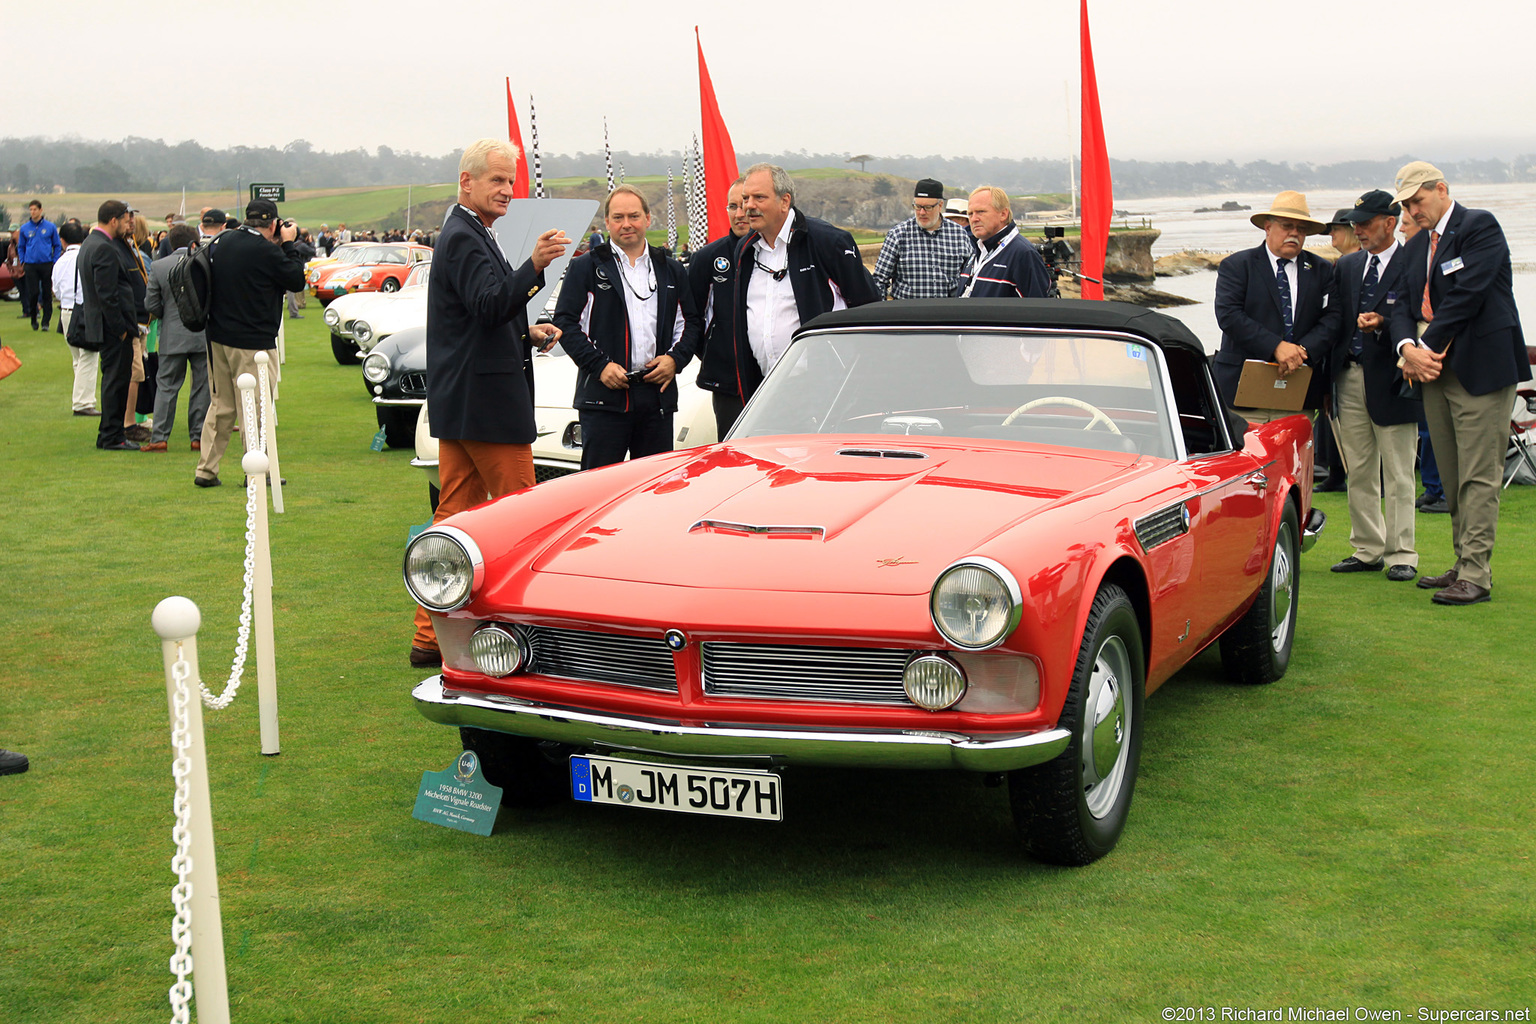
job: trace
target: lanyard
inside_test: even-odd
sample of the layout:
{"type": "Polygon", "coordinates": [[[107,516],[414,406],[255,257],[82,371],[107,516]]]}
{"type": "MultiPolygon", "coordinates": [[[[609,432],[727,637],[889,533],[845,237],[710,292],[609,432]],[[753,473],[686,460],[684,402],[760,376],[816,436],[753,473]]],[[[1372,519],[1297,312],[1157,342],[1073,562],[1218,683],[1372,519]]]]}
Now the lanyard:
{"type": "Polygon", "coordinates": [[[1018,233],[1016,224],[1002,233],[1002,237],[995,248],[988,251],[982,243],[978,242],[978,253],[974,258],[975,262],[972,268],[970,281],[961,296],[969,299],[971,295],[982,267],[999,253],[1011,240],[1018,233]]]}

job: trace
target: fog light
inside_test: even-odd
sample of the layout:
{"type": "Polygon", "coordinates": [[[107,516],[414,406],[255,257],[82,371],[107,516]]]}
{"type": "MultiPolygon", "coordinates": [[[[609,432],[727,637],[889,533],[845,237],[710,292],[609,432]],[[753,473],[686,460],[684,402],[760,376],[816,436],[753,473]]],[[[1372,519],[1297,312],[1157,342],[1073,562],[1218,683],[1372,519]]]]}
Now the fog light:
{"type": "Polygon", "coordinates": [[[359,343],[366,343],[372,340],[373,336],[373,331],[370,325],[366,321],[360,320],[355,320],[351,326],[351,334],[359,343]]]}
{"type": "Polygon", "coordinates": [[[562,446],[568,449],[579,449],[583,447],[581,425],[579,421],[572,421],[566,428],[562,436],[562,446]]]}
{"type": "Polygon", "coordinates": [[[474,632],[469,643],[470,653],[479,671],[486,675],[499,678],[516,673],[528,662],[527,645],[516,628],[497,623],[488,623],[474,632]]]}
{"type": "Polygon", "coordinates": [[[915,658],[907,665],[903,679],[905,693],[915,704],[932,711],[942,710],[953,705],[963,697],[967,687],[966,678],[959,666],[940,654],[925,654],[915,658]]]}

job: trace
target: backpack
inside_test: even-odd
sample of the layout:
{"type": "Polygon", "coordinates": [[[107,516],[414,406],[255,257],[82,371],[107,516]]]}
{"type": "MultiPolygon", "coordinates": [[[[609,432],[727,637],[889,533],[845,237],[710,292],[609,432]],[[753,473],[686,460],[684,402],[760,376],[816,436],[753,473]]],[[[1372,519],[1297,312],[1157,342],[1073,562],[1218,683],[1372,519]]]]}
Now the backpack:
{"type": "Polygon", "coordinates": [[[213,249],[218,241],[217,237],[206,244],[196,247],[190,254],[184,254],[168,272],[169,290],[183,327],[192,332],[202,332],[206,327],[211,299],[212,278],[211,274],[213,249]]]}

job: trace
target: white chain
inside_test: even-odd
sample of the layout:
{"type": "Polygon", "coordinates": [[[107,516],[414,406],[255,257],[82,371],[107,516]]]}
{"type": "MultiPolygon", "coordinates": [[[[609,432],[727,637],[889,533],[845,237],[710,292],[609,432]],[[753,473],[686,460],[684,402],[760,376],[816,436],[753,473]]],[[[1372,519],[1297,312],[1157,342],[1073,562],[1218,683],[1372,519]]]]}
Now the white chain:
{"type": "Polygon", "coordinates": [[[171,771],[175,780],[173,841],[177,844],[171,867],[179,879],[172,890],[171,899],[175,910],[171,930],[175,950],[168,965],[177,980],[169,989],[169,999],[172,1009],[172,1024],[189,1024],[188,1004],[192,997],[192,984],[189,978],[192,972],[190,899],[192,895],[189,816],[190,806],[188,777],[191,771],[188,705],[191,699],[188,682],[191,670],[183,654],[182,643],[177,643],[177,659],[171,669],[175,686],[172,697],[174,719],[172,741],[175,754],[171,771]]]}
{"type": "Polygon", "coordinates": [[[231,674],[221,695],[214,696],[200,678],[198,683],[204,705],[215,710],[223,710],[233,701],[240,685],[247,655],[252,619],[255,557],[255,533],[256,501],[265,500],[265,496],[257,494],[248,486],[247,493],[246,547],[244,555],[243,598],[237,633],[237,642],[231,674]]]}

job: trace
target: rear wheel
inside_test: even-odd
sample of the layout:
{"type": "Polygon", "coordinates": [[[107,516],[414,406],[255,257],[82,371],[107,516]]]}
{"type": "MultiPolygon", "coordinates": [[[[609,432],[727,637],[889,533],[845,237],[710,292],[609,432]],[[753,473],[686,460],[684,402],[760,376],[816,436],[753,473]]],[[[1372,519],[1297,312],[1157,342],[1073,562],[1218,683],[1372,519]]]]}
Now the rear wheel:
{"type": "Polygon", "coordinates": [[[354,342],[332,331],[330,338],[333,355],[337,362],[342,365],[356,365],[361,354],[360,350],[354,342]]]}
{"type": "Polygon", "coordinates": [[[479,757],[483,777],[491,784],[503,789],[503,805],[511,807],[537,807],[551,805],[568,794],[568,784],[565,773],[564,748],[556,744],[542,744],[534,739],[461,726],[460,731],[463,748],[472,751],[479,757]]]}
{"type": "Polygon", "coordinates": [[[386,444],[391,448],[413,448],[415,444],[415,430],[417,419],[417,409],[411,406],[381,406],[375,406],[378,425],[386,431],[386,444]]]}
{"type": "Polygon", "coordinates": [[[1223,668],[1231,682],[1250,685],[1268,684],[1281,678],[1286,672],[1293,645],[1299,595],[1299,538],[1298,517],[1293,504],[1286,500],[1266,577],[1252,606],[1224,632],[1219,642],[1223,668]]]}
{"type": "Polygon", "coordinates": [[[1026,851],[1040,861],[1069,866],[1085,865],[1112,851],[1125,826],[1139,765],[1145,680],[1145,660],[1140,626],[1130,599],[1120,587],[1108,584],[1094,597],[1072,681],[1059,721],[1072,734],[1067,749],[1051,762],[1010,772],[1010,798],[1016,826],[1026,851]]]}

